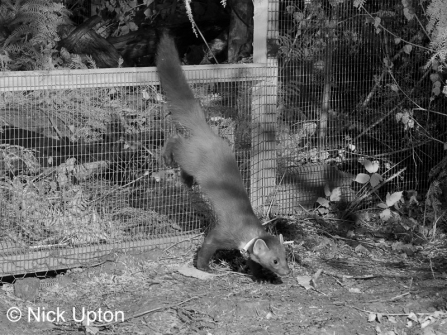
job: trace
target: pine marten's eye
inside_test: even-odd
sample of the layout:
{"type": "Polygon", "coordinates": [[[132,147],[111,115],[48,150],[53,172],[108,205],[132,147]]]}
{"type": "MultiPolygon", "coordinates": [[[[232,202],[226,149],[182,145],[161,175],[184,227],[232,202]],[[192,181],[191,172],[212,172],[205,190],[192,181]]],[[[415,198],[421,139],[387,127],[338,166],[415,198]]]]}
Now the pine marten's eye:
{"type": "Polygon", "coordinates": [[[273,262],[276,266],[278,264],[278,260],[276,259],[274,259],[273,262]]]}

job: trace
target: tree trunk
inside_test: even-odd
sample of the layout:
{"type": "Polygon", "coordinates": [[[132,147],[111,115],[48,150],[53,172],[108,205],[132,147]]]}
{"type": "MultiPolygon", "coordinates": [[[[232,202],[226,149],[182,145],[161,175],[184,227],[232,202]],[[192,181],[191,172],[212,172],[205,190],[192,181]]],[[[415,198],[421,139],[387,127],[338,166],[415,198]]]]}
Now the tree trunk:
{"type": "Polygon", "coordinates": [[[59,46],[67,49],[70,53],[90,55],[94,60],[98,68],[115,68],[119,66],[118,61],[121,56],[111,43],[110,43],[91,29],[103,19],[95,15],[79,26],[66,38],[60,42],[59,46]]]}
{"type": "Polygon", "coordinates": [[[254,9],[252,0],[233,0],[230,2],[231,10],[230,24],[228,42],[228,63],[237,63],[241,58],[246,57],[252,52],[253,34],[253,21],[254,9]]]}

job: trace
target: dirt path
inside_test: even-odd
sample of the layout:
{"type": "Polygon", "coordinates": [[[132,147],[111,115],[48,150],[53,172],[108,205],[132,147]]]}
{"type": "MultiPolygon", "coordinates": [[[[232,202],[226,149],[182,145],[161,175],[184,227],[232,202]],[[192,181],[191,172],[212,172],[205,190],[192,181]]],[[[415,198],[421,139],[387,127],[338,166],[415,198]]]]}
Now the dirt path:
{"type": "Polygon", "coordinates": [[[370,254],[357,253],[345,243],[330,243],[318,250],[325,243],[318,243],[312,248],[294,247],[295,261],[292,265],[293,273],[280,284],[254,282],[249,276],[240,273],[228,272],[228,266],[215,265],[218,275],[209,281],[181,275],[177,269],[192,259],[196,246],[176,246],[166,251],[153,251],[138,255],[118,255],[117,260],[92,269],[71,271],[53,285],[41,289],[33,302],[25,301],[14,296],[12,285],[4,284],[1,305],[0,334],[214,334],[337,334],[435,335],[447,334],[447,261],[441,259],[431,264],[418,257],[412,258],[379,249],[372,250],[370,254]],[[58,322],[26,321],[24,316],[17,324],[6,320],[6,311],[13,306],[20,308],[25,316],[27,311],[40,309],[44,314],[50,311],[65,311],[64,318],[58,322]],[[82,311],[102,312],[102,322],[75,322],[83,319],[82,311]],[[118,311],[122,313],[127,321],[107,324],[107,318],[119,317],[118,311]],[[309,278],[318,273],[318,277],[309,285],[309,278]]]}

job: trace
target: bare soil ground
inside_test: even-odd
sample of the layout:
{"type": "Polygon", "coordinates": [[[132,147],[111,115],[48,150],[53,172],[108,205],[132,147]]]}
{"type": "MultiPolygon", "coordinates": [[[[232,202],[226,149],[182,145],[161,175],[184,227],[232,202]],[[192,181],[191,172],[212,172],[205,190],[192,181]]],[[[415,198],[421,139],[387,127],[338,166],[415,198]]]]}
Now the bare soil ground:
{"type": "MultiPolygon", "coordinates": [[[[342,239],[313,236],[289,247],[293,273],[279,282],[256,282],[247,274],[230,270],[243,264],[241,257],[213,264],[217,275],[210,279],[205,280],[181,274],[178,269],[192,260],[201,238],[160,249],[138,254],[118,254],[115,259],[95,268],[71,270],[44,286],[41,279],[37,295],[25,290],[18,299],[11,284],[3,284],[0,302],[0,334],[214,334],[326,334],[330,335],[353,334],[400,334],[447,335],[447,263],[445,243],[434,244],[409,257],[406,253],[375,244],[361,248],[349,244],[347,239],[342,239]],[[7,320],[7,310],[16,306],[23,314],[18,323],[7,320]],[[26,319],[31,310],[51,321],[38,320],[32,314],[26,319]],[[86,313],[92,318],[96,312],[96,320],[85,321],[86,313]],[[59,319],[51,322],[56,315],[49,312],[59,312],[59,319]],[[429,258],[435,253],[442,256],[429,258]]],[[[16,293],[21,290],[16,286],[16,293]]]]}

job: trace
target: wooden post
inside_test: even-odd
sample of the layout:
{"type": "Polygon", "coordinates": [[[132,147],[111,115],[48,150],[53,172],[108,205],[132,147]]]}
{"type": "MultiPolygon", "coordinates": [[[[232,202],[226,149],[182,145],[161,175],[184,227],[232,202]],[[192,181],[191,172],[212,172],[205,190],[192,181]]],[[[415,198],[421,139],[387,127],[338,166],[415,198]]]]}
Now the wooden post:
{"type": "Polygon", "coordinates": [[[276,55],[269,56],[267,53],[267,45],[276,42],[278,32],[277,27],[278,0],[254,0],[254,28],[253,59],[254,63],[259,64],[261,71],[264,67],[265,75],[265,79],[257,83],[252,90],[252,149],[251,162],[250,193],[252,205],[256,213],[262,212],[265,216],[270,205],[267,202],[269,196],[274,194],[276,182],[276,132],[277,118],[276,114],[277,94],[277,62],[276,55]]]}

